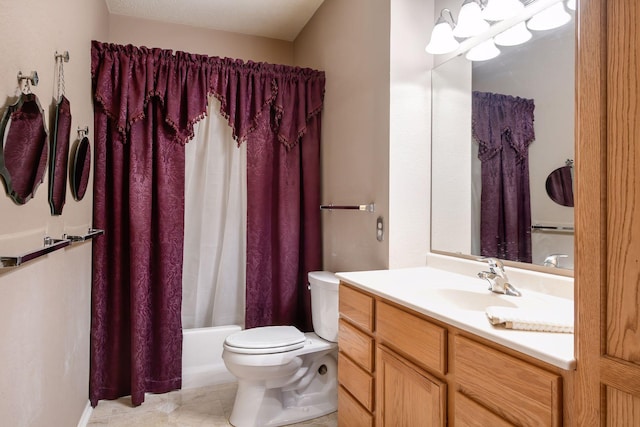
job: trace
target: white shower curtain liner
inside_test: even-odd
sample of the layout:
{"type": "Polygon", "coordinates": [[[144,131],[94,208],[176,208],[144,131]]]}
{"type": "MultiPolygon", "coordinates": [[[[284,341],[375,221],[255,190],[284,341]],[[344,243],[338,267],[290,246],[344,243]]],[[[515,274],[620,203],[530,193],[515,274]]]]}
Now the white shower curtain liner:
{"type": "Polygon", "coordinates": [[[246,148],[245,143],[238,147],[232,136],[231,129],[220,113],[220,102],[210,95],[207,116],[196,125],[194,139],[186,144],[185,187],[185,230],[184,245],[182,319],[184,329],[236,324],[244,327],[245,305],[246,213],[246,148]]]}

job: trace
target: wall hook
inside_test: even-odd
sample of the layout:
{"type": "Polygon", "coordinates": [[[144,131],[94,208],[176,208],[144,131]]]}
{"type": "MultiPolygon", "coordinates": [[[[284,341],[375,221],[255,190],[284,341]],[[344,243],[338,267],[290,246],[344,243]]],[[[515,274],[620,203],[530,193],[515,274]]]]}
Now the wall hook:
{"type": "Polygon", "coordinates": [[[37,71],[32,71],[29,76],[23,75],[21,71],[19,71],[17,77],[20,86],[23,93],[28,94],[26,93],[31,93],[31,85],[36,86],[38,85],[39,80],[38,76],[37,71]],[[27,81],[23,85],[23,81],[27,81]]]}
{"type": "Polygon", "coordinates": [[[65,51],[61,54],[56,51],[55,54],[55,58],[57,59],[61,59],[65,62],[69,62],[70,57],[68,51],[65,51]]]}
{"type": "Polygon", "coordinates": [[[90,127],[86,126],[83,128],[78,127],[77,130],[79,138],[79,139],[83,139],[88,133],[89,132],[89,128],[90,127]]]}

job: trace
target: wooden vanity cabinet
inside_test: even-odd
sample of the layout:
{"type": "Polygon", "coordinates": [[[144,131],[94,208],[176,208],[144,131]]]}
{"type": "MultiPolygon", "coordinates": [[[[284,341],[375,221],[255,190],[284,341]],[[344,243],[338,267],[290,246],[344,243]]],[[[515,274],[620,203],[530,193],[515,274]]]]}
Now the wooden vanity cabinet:
{"type": "Polygon", "coordinates": [[[572,371],[563,370],[470,334],[382,298],[341,283],[340,288],[339,363],[338,373],[339,389],[338,422],[340,426],[418,426],[422,427],[454,425],[458,427],[549,426],[554,427],[572,424],[568,397],[562,394],[563,384],[572,381],[572,371]]]}

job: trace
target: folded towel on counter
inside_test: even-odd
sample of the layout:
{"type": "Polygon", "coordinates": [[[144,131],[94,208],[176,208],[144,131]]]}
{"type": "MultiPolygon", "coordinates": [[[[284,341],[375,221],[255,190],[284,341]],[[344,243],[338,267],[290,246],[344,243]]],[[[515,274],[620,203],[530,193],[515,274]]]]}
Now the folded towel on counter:
{"type": "Polygon", "coordinates": [[[509,329],[527,330],[532,331],[549,332],[574,333],[574,323],[573,312],[558,312],[547,310],[529,310],[521,308],[517,308],[497,306],[488,306],[485,311],[490,323],[494,325],[503,325],[509,329]]]}

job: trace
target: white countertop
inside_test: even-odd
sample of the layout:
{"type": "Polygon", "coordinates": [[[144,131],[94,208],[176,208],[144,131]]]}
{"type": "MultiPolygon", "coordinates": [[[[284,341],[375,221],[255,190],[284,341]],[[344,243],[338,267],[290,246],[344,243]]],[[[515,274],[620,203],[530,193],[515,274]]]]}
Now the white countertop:
{"type": "Polygon", "coordinates": [[[574,344],[574,334],[564,333],[540,332],[507,329],[502,326],[492,326],[484,313],[487,306],[519,307],[529,309],[540,309],[541,313],[558,310],[573,312],[573,300],[519,287],[517,283],[512,283],[523,293],[522,297],[507,296],[490,292],[486,281],[478,278],[431,267],[418,267],[414,268],[335,273],[338,278],[356,287],[385,298],[428,316],[566,370],[575,369],[574,344]]]}

